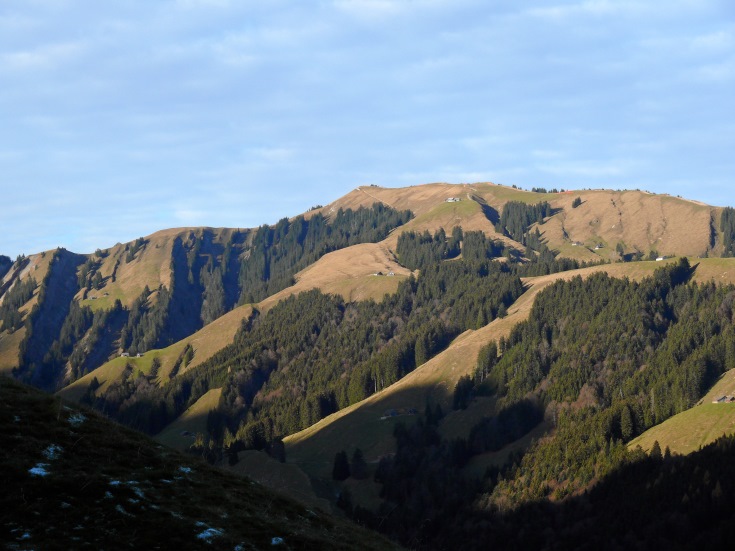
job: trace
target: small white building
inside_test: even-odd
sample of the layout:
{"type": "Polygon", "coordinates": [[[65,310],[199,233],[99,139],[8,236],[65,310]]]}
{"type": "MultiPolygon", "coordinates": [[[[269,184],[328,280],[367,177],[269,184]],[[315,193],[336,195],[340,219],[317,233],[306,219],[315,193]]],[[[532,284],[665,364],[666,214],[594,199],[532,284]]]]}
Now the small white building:
{"type": "Polygon", "coordinates": [[[445,202],[450,203],[456,202],[460,202],[462,200],[458,197],[450,197],[445,200],[445,202]]]}

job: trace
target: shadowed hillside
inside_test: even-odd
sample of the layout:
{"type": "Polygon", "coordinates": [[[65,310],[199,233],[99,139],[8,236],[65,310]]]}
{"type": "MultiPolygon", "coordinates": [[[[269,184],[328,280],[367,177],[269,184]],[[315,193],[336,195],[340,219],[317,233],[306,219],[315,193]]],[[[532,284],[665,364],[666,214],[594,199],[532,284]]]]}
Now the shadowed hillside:
{"type": "Polygon", "coordinates": [[[229,474],[167,448],[101,417],[94,412],[67,407],[63,402],[5,378],[0,378],[0,460],[5,482],[0,503],[0,539],[11,548],[62,549],[138,548],[155,549],[199,549],[218,548],[261,549],[280,546],[290,549],[389,549],[394,545],[381,537],[343,521],[334,519],[317,510],[309,510],[242,477],[229,474]]]}

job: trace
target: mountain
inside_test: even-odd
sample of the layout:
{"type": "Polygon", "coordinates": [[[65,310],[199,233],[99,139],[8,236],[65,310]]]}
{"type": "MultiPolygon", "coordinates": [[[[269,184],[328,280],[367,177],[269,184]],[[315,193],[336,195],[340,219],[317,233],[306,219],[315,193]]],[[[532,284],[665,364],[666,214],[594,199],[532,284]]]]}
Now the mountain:
{"type": "Polygon", "coordinates": [[[525,509],[574,502],[616,477],[634,477],[629,465],[643,460],[636,438],[673,452],[686,453],[726,432],[728,403],[705,420],[701,403],[722,375],[728,380],[735,356],[733,326],[735,210],[642,191],[529,191],[486,183],[454,185],[438,184],[392,189],[365,185],[330,204],[276,224],[252,229],[190,228],[167,230],[85,256],[60,249],[16,260],[3,277],[0,300],[0,370],[73,401],[88,405],[169,445],[236,472],[257,473],[260,481],[325,510],[333,508],[412,547],[430,547],[447,538],[472,538],[472,523],[498,523],[515,530],[525,509]],[[709,439],[679,450],[673,437],[709,422],[709,439]]]}

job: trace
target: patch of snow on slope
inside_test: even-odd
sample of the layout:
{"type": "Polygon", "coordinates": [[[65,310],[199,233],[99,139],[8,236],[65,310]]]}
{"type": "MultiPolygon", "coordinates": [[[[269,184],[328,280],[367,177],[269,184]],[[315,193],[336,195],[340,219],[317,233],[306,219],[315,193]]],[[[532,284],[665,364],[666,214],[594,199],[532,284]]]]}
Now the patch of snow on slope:
{"type": "Polygon", "coordinates": [[[211,543],[212,539],[222,536],[224,533],[222,530],[214,528],[208,528],[203,531],[197,535],[197,539],[203,540],[207,543],[211,543]]]}
{"type": "Polygon", "coordinates": [[[68,421],[72,426],[77,427],[83,423],[87,418],[82,413],[78,412],[76,412],[68,418],[68,421]]]}
{"type": "Polygon", "coordinates": [[[29,473],[34,476],[46,477],[49,473],[46,469],[49,465],[46,463],[38,463],[33,468],[29,469],[29,473]]]}
{"type": "Polygon", "coordinates": [[[63,448],[55,444],[51,444],[42,452],[45,458],[49,460],[54,460],[58,458],[60,454],[63,450],[63,448]]]}

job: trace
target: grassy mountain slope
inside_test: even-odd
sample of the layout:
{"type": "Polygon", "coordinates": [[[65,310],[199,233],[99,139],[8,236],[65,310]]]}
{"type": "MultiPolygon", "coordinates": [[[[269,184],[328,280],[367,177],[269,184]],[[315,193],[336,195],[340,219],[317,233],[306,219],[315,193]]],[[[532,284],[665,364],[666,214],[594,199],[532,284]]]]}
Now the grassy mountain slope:
{"type": "Polygon", "coordinates": [[[100,290],[95,289],[87,293],[80,291],[76,298],[83,304],[95,310],[111,308],[117,298],[125,306],[130,306],[146,287],[155,291],[161,284],[170,287],[171,279],[171,257],[174,239],[184,231],[176,229],[158,232],[144,238],[145,244],[129,263],[126,259],[130,243],[116,245],[109,249],[108,254],[102,259],[98,270],[103,277],[104,285],[100,290]],[[114,273],[116,281],[111,281],[114,273]]]}
{"type": "MultiPolygon", "coordinates": [[[[2,292],[0,299],[1,304],[10,288],[18,282],[33,276],[37,283],[33,296],[20,310],[24,319],[37,302],[41,282],[46,276],[53,253],[50,251],[29,256],[24,262],[14,264],[0,281],[0,288],[2,292]]],[[[18,366],[18,358],[21,342],[25,337],[25,326],[11,333],[5,327],[0,332],[0,374],[8,374],[14,367],[18,366]]]]}
{"type": "MultiPolygon", "coordinates": [[[[307,219],[318,212],[328,215],[336,213],[337,209],[368,207],[377,201],[399,209],[409,208],[417,216],[407,224],[392,233],[382,243],[358,245],[329,254],[297,274],[295,285],[268,298],[260,305],[265,310],[286,296],[316,287],[325,292],[338,293],[348,300],[379,299],[387,292],[394,292],[400,280],[409,273],[395,262],[394,251],[398,235],[404,231],[435,231],[441,227],[448,232],[457,224],[467,230],[480,230],[517,248],[522,246],[495,232],[493,221],[508,200],[530,203],[549,201],[557,212],[538,228],[551,247],[563,255],[586,261],[615,256],[614,246],[623,242],[626,251],[656,249],[663,254],[673,247],[679,252],[694,251],[699,254],[707,249],[711,232],[710,219],[716,210],[690,201],[638,192],[584,191],[563,194],[535,193],[487,183],[467,185],[433,184],[392,189],[369,186],[358,188],[330,205],[306,214],[307,219]],[[681,218],[688,220],[687,231],[681,231],[682,225],[669,222],[681,218]],[[581,206],[572,210],[571,201],[578,195],[583,201],[581,206]],[[394,277],[372,276],[379,271],[396,273],[394,277]],[[600,242],[608,246],[598,251],[591,250],[593,245],[600,242]],[[444,202],[450,197],[461,199],[456,203],[444,202]],[[586,246],[572,246],[572,241],[582,241],[586,246]]],[[[141,240],[142,246],[136,248],[134,243],[119,244],[106,251],[97,269],[103,278],[100,288],[80,291],[76,299],[96,310],[109,308],[117,298],[128,307],[147,285],[151,290],[171,284],[171,261],[175,239],[189,240],[207,235],[200,255],[217,256],[237,230],[205,228],[181,228],[158,232],[141,240]]],[[[12,367],[22,334],[0,336],[0,369],[12,367]]],[[[163,374],[167,373],[184,345],[180,341],[162,353],[163,374]]],[[[194,366],[209,355],[197,354],[194,366]]],[[[229,340],[229,328],[222,328],[227,338],[221,342],[229,340]]],[[[207,332],[207,341],[216,332],[207,332]]]]}
{"type": "Polygon", "coordinates": [[[533,283],[529,282],[529,288],[509,310],[507,317],[497,319],[481,329],[467,331],[458,337],[447,349],[416,369],[398,382],[360,402],[331,415],[310,427],[285,439],[288,460],[298,463],[310,474],[326,478],[330,474],[335,453],[343,449],[358,447],[362,449],[368,461],[376,461],[381,456],[392,451],[393,443],[393,427],[396,420],[401,420],[401,416],[386,419],[382,419],[387,411],[393,409],[401,411],[413,408],[422,412],[427,400],[441,404],[447,411],[455,384],[459,378],[474,371],[478,350],[488,342],[509,334],[512,327],[527,317],[536,295],[546,286],[555,280],[553,276],[546,276],[533,283]]]}
{"type": "MultiPolygon", "coordinates": [[[[440,403],[444,411],[448,411],[454,386],[461,376],[471,374],[474,370],[479,349],[489,342],[508,335],[513,326],[527,318],[536,295],[554,281],[580,276],[585,277],[603,271],[614,277],[627,277],[636,281],[651,275],[662,262],[635,262],[602,265],[526,279],[524,283],[530,287],[508,310],[508,316],[496,320],[479,330],[466,332],[455,340],[449,348],[389,387],[359,403],[326,417],[314,425],[285,439],[288,460],[298,463],[312,476],[330,477],[333,455],[343,449],[361,448],[369,461],[376,461],[380,456],[393,451],[393,425],[400,417],[381,419],[388,409],[405,410],[412,408],[422,412],[427,402],[440,403]]],[[[698,265],[693,277],[695,281],[708,282],[714,278],[724,283],[735,282],[735,259],[697,259],[698,265]]],[[[493,413],[494,405],[490,399],[466,410],[453,412],[447,415],[445,432],[452,433],[452,427],[470,427],[474,418],[493,413]]],[[[672,259],[662,263],[667,264],[677,261],[672,259]]]]}
{"type": "Polygon", "coordinates": [[[207,416],[210,411],[216,408],[222,392],[222,388],[216,388],[210,390],[201,397],[180,416],[163,431],[154,437],[156,440],[172,448],[182,451],[186,451],[192,443],[193,439],[183,433],[188,433],[193,435],[206,433],[206,426],[207,416]]]}
{"type": "Polygon", "coordinates": [[[541,228],[551,247],[566,251],[563,246],[578,240],[588,247],[594,247],[596,242],[606,246],[597,253],[604,257],[611,257],[618,243],[623,243],[626,252],[637,250],[645,254],[654,249],[660,254],[698,256],[703,255],[710,247],[710,240],[712,232],[711,221],[715,209],[703,204],[665,195],[655,195],[637,191],[615,191],[599,190],[550,195],[552,208],[564,209],[541,228]],[[582,204],[575,209],[571,208],[572,200],[577,197],[582,198],[582,204]]]}
{"type": "MultiPolygon", "coordinates": [[[[516,247],[522,247],[512,240],[496,232],[492,221],[484,211],[478,199],[485,202],[485,198],[478,194],[476,186],[447,184],[429,184],[404,188],[360,187],[320,210],[325,214],[333,213],[340,208],[354,208],[367,205],[377,200],[393,208],[410,209],[416,217],[393,233],[384,241],[384,245],[394,251],[399,234],[407,231],[422,232],[427,229],[432,234],[442,227],[449,234],[454,226],[460,226],[466,231],[483,231],[489,236],[516,247]],[[458,198],[459,202],[446,203],[447,198],[458,198]]],[[[510,188],[502,188],[512,190],[515,194],[508,194],[509,198],[524,193],[510,188]]],[[[506,201],[496,201],[492,206],[502,207],[506,201]]]]}
{"type": "MultiPolygon", "coordinates": [[[[392,254],[383,243],[373,244],[368,243],[351,246],[328,254],[296,275],[296,284],[275,294],[255,306],[264,313],[280,301],[294,294],[316,288],[325,293],[340,294],[348,301],[372,299],[379,300],[387,293],[395,292],[401,280],[405,279],[411,272],[397,263],[392,254]],[[375,272],[383,272],[381,276],[374,276],[375,272]],[[390,271],[395,276],[387,276],[390,271]]],[[[159,357],[161,364],[159,380],[165,383],[177,359],[188,343],[194,347],[194,356],[190,364],[181,373],[202,363],[232,341],[243,320],[248,318],[253,310],[251,305],[245,305],[234,309],[192,335],[166,348],[147,352],[143,358],[115,358],[59,391],[60,396],[77,402],[84,394],[95,377],[102,385],[102,393],[111,382],[118,380],[127,362],[147,373],[153,358],[159,357]]]]}
{"type": "MultiPolygon", "coordinates": [[[[255,305],[260,312],[265,312],[280,301],[294,294],[316,288],[325,293],[339,294],[349,301],[372,299],[378,301],[387,293],[395,292],[400,282],[410,275],[410,271],[399,264],[384,242],[375,244],[371,243],[355,245],[326,254],[316,262],[296,275],[296,284],[277,293],[255,305]],[[388,272],[393,272],[395,276],[389,276],[388,272]],[[375,276],[378,271],[384,275],[375,276]]],[[[192,335],[166,348],[147,352],[143,358],[115,358],[59,391],[60,395],[66,399],[77,401],[82,397],[95,377],[102,386],[101,392],[105,391],[109,384],[119,379],[127,362],[148,374],[153,358],[160,358],[159,381],[165,383],[175,363],[187,344],[191,344],[195,351],[191,362],[181,373],[198,365],[232,342],[242,322],[250,316],[253,310],[252,305],[244,305],[234,309],[192,335]]]]}
{"type": "Polygon", "coordinates": [[[194,348],[193,358],[188,365],[180,370],[181,373],[198,365],[232,342],[243,321],[251,315],[253,310],[251,305],[244,305],[234,309],[192,335],[164,349],[148,351],[143,357],[118,357],[111,360],[60,390],[58,394],[65,399],[79,401],[95,378],[100,384],[102,393],[112,383],[120,379],[126,364],[129,364],[145,373],[150,373],[151,365],[154,359],[158,358],[161,363],[158,378],[163,385],[167,381],[177,360],[183,352],[188,343],[194,348]]]}
{"type": "Polygon", "coordinates": [[[301,292],[316,288],[325,293],[340,295],[347,301],[355,301],[371,299],[380,301],[385,294],[395,292],[400,281],[410,275],[410,271],[399,264],[384,242],[374,244],[360,244],[329,253],[296,275],[296,284],[262,301],[257,307],[262,310],[267,310],[282,299],[301,292]],[[395,276],[387,276],[392,271],[395,276]],[[379,272],[383,275],[373,275],[379,272]]]}
{"type": "MultiPolygon", "coordinates": [[[[600,258],[613,258],[617,244],[621,242],[627,254],[637,250],[647,255],[652,249],[663,255],[677,255],[700,256],[709,250],[720,251],[719,213],[721,209],[693,201],[667,195],[657,195],[642,191],[586,190],[561,193],[536,193],[489,183],[479,183],[468,185],[434,184],[404,188],[360,187],[321,210],[327,214],[341,207],[365,205],[376,200],[395,207],[412,209],[417,219],[403,229],[436,229],[437,224],[421,224],[422,217],[450,197],[463,199],[460,203],[446,205],[447,210],[466,208],[462,203],[472,197],[480,198],[499,214],[507,201],[519,201],[529,204],[548,201],[555,212],[539,229],[551,249],[559,251],[563,256],[585,260],[600,258]],[[578,208],[572,208],[572,203],[577,196],[583,202],[578,208]],[[594,251],[596,244],[604,244],[603,250],[594,251]],[[581,247],[572,246],[574,242],[583,243],[581,247]]],[[[470,217],[466,229],[483,229],[491,237],[495,233],[491,223],[470,217]]],[[[441,225],[447,230],[456,224],[448,217],[441,225]]],[[[455,215],[456,220],[462,219],[462,215],[455,215]]]]}
{"type": "Polygon", "coordinates": [[[699,404],[673,417],[650,429],[631,441],[628,446],[631,450],[640,445],[646,452],[650,450],[657,440],[662,450],[668,446],[673,453],[689,454],[713,442],[723,435],[729,435],[735,433],[735,403],[712,403],[723,396],[735,396],[735,369],[724,373],[699,404]]]}
{"type": "Polygon", "coordinates": [[[91,411],[72,409],[59,400],[3,377],[0,381],[0,463],[3,472],[4,490],[0,499],[0,538],[11,548],[107,548],[112,547],[197,549],[201,548],[258,549],[279,545],[292,549],[342,549],[346,546],[358,549],[390,549],[394,545],[377,535],[302,506],[242,477],[232,475],[162,446],[91,411]]]}

